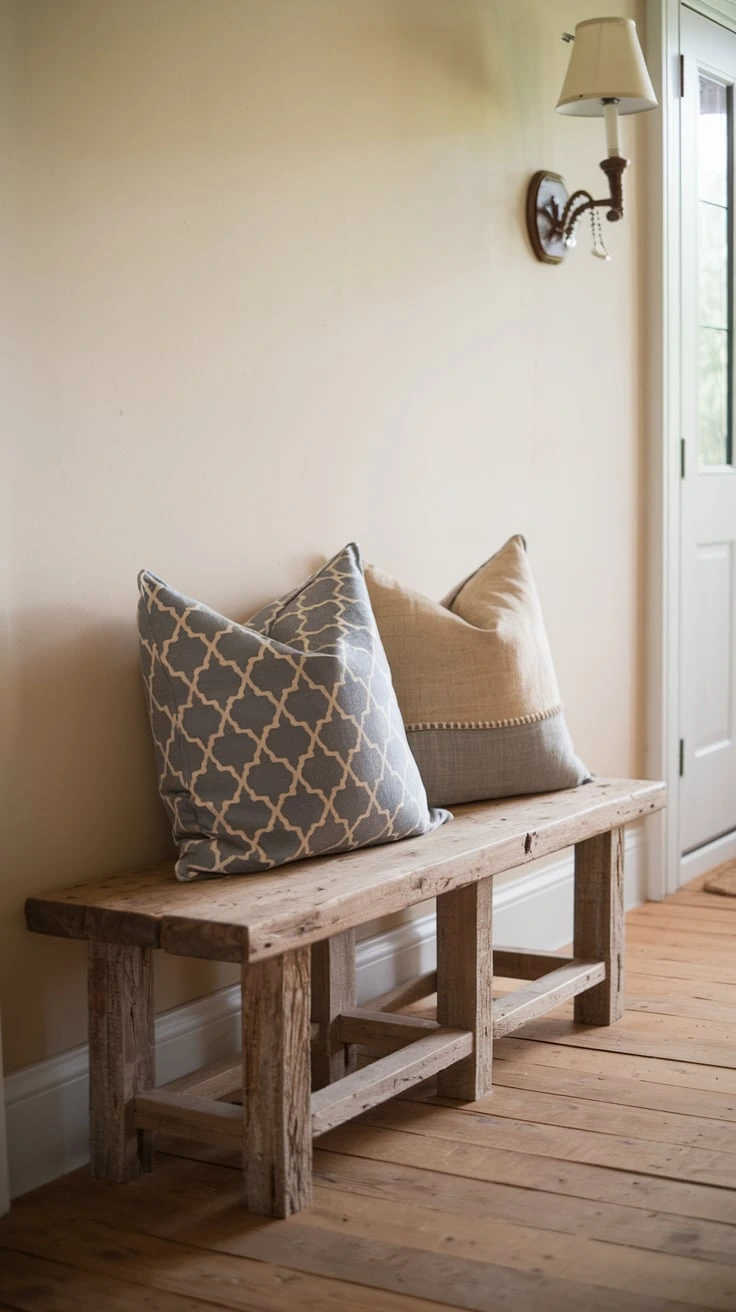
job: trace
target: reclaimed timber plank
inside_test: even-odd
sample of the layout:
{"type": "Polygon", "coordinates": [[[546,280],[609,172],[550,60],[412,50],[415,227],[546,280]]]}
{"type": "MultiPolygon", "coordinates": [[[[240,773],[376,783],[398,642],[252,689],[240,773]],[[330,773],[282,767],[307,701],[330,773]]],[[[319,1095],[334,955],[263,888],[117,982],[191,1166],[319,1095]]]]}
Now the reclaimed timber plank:
{"type": "Polygon", "coordinates": [[[150,1133],[135,1126],[134,1101],[136,1095],[154,1085],[154,1037],[152,949],[125,945],[90,942],[88,953],[89,1077],[90,1152],[92,1174],[103,1178],[124,1183],[152,1169],[153,1147],[150,1133]]]}
{"type": "Polygon", "coordinates": [[[515,990],[493,1004],[493,1038],[499,1038],[513,1031],[526,1022],[539,1016],[605,979],[607,966],[602,962],[579,961],[574,959],[569,963],[533,980],[523,988],[515,990]]]}
{"type": "Polygon", "coordinates": [[[313,945],[311,949],[312,991],[311,1013],[319,1031],[312,1045],[312,1089],[320,1088],[341,1078],[356,1068],[356,1052],[337,1035],[336,1019],[344,1009],[356,1006],[356,990],[355,929],[350,929],[313,945]]]}
{"type": "Polygon", "coordinates": [[[217,1060],[186,1075],[171,1081],[160,1087],[162,1091],[173,1093],[188,1093],[194,1096],[213,1099],[225,1098],[242,1089],[242,1058],[239,1054],[236,1058],[230,1056],[217,1060]]]}
{"type": "Polygon", "coordinates": [[[576,844],[574,887],[574,954],[576,958],[605,962],[606,971],[604,979],[594,987],[576,996],[574,1006],[575,1021],[588,1025],[610,1025],[622,1016],[624,1005],[624,908],[623,829],[619,828],[576,844]]]}
{"type": "Polygon", "coordinates": [[[243,1157],[245,1206],[259,1215],[285,1217],[309,1205],[311,1200],[310,1045],[310,950],[306,946],[274,959],[242,966],[243,1082],[243,1157]]]}
{"type": "Polygon", "coordinates": [[[494,975],[508,978],[534,980],[561,966],[571,964],[574,958],[562,956],[556,953],[541,952],[535,949],[528,949],[516,947],[506,948],[494,948],[494,975]]]}
{"type": "Polygon", "coordinates": [[[243,1118],[241,1109],[224,1102],[183,1092],[172,1093],[166,1090],[158,1089],[136,1097],[134,1105],[134,1117],[136,1126],[140,1129],[177,1135],[192,1139],[200,1139],[217,1144],[242,1147],[243,1137],[243,1118]]]}
{"type": "Polygon", "coordinates": [[[408,1044],[428,1033],[436,1032],[439,1028],[438,1022],[423,1018],[408,1016],[396,1017],[386,1013],[368,1008],[353,1008],[342,1013],[337,1020],[337,1031],[343,1042],[381,1047],[386,1044],[408,1044]]]}
{"type": "Polygon", "coordinates": [[[438,1088],[445,1096],[472,1100],[490,1091],[492,1082],[493,1005],[492,879],[488,878],[449,892],[437,898],[437,1021],[444,1027],[471,1031],[472,1048],[468,1057],[439,1073],[438,1088]]]}
{"type": "Polygon", "coordinates": [[[336,1085],[326,1087],[312,1094],[312,1132],[315,1137],[404,1090],[408,1087],[463,1059],[471,1053],[473,1042],[472,1035],[466,1031],[438,1028],[432,1034],[427,1034],[401,1049],[346,1077],[336,1085]]]}
{"type": "Polygon", "coordinates": [[[417,902],[511,868],[660,810],[665,801],[664,784],[644,781],[597,780],[576,790],[460,807],[453,822],[421,838],[303,862],[285,898],[283,870],[253,877],[179,884],[173,879],[171,864],[84,884],[28,901],[27,922],[32,930],[75,937],[113,936],[124,922],[126,935],[140,933],[147,946],[162,946],[166,951],[229,961],[265,959],[316,942],[417,902]],[[141,917],[140,926],[125,917],[141,917]]]}
{"type": "Polygon", "coordinates": [[[369,1001],[367,1005],[373,1010],[397,1011],[410,1004],[436,993],[436,987],[437,975],[435,970],[412,978],[406,981],[369,1001]]]}

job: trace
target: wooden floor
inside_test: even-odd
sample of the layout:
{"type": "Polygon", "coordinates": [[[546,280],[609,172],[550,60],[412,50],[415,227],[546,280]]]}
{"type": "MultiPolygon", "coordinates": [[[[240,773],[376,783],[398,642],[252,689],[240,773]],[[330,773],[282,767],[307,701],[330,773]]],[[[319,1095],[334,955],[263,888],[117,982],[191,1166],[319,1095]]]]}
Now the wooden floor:
{"type": "Polygon", "coordinates": [[[238,1207],[239,1175],[229,1154],[169,1142],[154,1174],[126,1187],[104,1184],[79,1171],[21,1200],[0,1227],[0,1307],[35,1312],[193,1312],[197,1309],[288,1309],[429,1312],[442,1307],[513,1312],[656,1312],[664,1308],[736,1310],[736,900],[704,893],[699,879],[662,904],[649,904],[628,915],[627,1012],[610,1030],[575,1026],[568,1005],[496,1044],[495,1094],[471,1106],[443,1103],[423,1088],[323,1137],[315,1157],[315,1206],[286,1222],[249,1217],[238,1207]]]}

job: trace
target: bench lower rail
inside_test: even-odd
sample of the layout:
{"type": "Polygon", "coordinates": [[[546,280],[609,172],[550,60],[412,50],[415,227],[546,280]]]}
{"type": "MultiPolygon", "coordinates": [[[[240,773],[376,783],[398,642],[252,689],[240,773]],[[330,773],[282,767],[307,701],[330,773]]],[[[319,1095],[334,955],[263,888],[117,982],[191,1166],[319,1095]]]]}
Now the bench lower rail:
{"type": "Polygon", "coordinates": [[[573,959],[564,965],[535,979],[524,987],[505,996],[494,1004],[493,1027],[493,1039],[507,1035],[528,1021],[544,1014],[569,999],[604,981],[606,977],[606,962],[592,962],[573,959]]]}
{"type": "MultiPolygon", "coordinates": [[[[316,1137],[471,1055],[473,1047],[472,1032],[441,1028],[433,1021],[418,1021],[414,1026],[388,1021],[385,1025],[391,1039],[397,1038],[399,1029],[405,1031],[401,1049],[313,1093],[311,1097],[312,1136],[316,1137]]],[[[168,1086],[138,1095],[134,1101],[134,1123],[138,1130],[160,1132],[232,1148],[244,1145],[244,1112],[242,1107],[168,1086]]],[[[200,1071],[198,1083],[194,1076],[190,1088],[202,1087],[217,1080],[233,1095],[241,1091],[241,1087],[231,1088],[236,1071],[242,1086],[240,1066],[231,1065],[205,1078],[200,1071]]],[[[374,1024],[371,1013],[367,1013],[368,1019],[350,1018],[355,1028],[374,1024]]]]}

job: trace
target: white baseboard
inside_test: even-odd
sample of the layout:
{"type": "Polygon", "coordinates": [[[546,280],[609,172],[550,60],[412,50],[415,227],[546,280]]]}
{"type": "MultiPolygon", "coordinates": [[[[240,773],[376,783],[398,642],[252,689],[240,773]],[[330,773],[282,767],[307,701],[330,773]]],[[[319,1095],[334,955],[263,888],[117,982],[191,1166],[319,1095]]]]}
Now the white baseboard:
{"type": "MultiPolygon", "coordinates": [[[[88,1159],[87,1105],[88,1097],[88,1053],[84,1045],[9,1075],[5,1084],[11,1197],[16,1197],[84,1164],[88,1159]]],[[[501,945],[555,949],[572,940],[573,853],[568,852],[539,869],[498,886],[494,896],[494,941],[501,945]]],[[[156,1017],[156,1083],[165,1083],[224,1056],[237,1053],[240,1043],[239,986],[233,986],[156,1017]]],[[[359,943],[357,951],[358,998],[360,1003],[387,991],[413,975],[433,970],[436,959],[435,917],[433,912],[359,943]]],[[[643,829],[633,825],[626,835],[626,906],[637,905],[646,899],[646,852],[643,829]]]]}
{"type": "Polygon", "coordinates": [[[685,883],[709,871],[722,864],[736,859],[736,830],[721,837],[706,845],[682,857],[680,867],[680,884],[685,883]]]}

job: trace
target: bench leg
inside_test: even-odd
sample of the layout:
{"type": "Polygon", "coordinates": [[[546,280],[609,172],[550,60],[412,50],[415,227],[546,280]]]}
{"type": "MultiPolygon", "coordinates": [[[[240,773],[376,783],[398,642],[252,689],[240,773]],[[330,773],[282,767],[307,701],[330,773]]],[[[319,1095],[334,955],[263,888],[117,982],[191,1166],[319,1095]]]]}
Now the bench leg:
{"type": "Polygon", "coordinates": [[[243,966],[242,981],[243,1047],[244,1203],[250,1211],[264,1216],[285,1217],[309,1205],[312,1193],[312,1149],[310,1071],[310,949],[306,946],[276,958],[243,966]]]}
{"type": "Polygon", "coordinates": [[[352,1072],[356,1067],[356,1052],[354,1046],[342,1043],[333,1036],[333,1021],[347,1007],[355,1007],[356,998],[355,930],[349,930],[311,946],[312,989],[311,1017],[319,1026],[319,1035],[312,1045],[312,1089],[320,1089],[352,1072]]]}
{"type": "Polygon", "coordinates": [[[442,1096],[472,1101],[490,1092],[492,1087],[492,993],[493,971],[492,944],[492,877],[437,897],[437,1018],[440,1026],[471,1030],[474,1036],[474,1053],[438,1074],[438,1091],[442,1096]]]}
{"type": "Polygon", "coordinates": [[[606,980],[574,998],[575,1021],[591,1025],[609,1025],[622,1016],[624,1008],[624,893],[623,830],[619,828],[577,844],[575,854],[574,956],[578,958],[606,961],[606,980]]]}
{"type": "Polygon", "coordinates": [[[90,941],[88,966],[90,1143],[91,1168],[93,1176],[118,1182],[128,1181],[152,1169],[152,1133],[135,1129],[133,1122],[133,1101],[136,1095],[154,1087],[154,1075],[152,953],[152,949],[90,941]]]}

